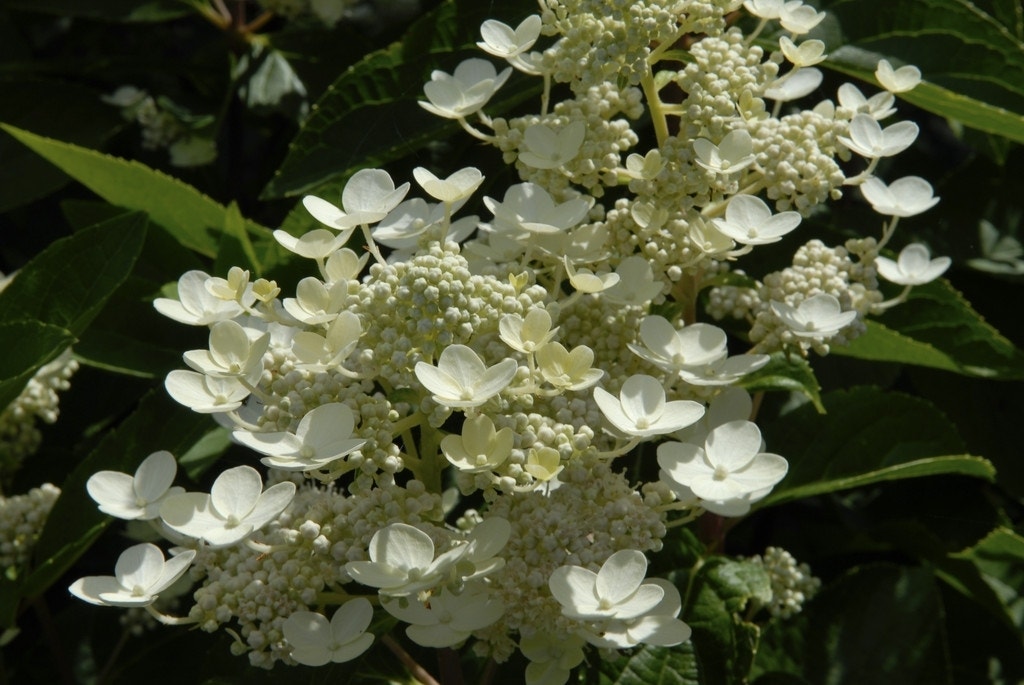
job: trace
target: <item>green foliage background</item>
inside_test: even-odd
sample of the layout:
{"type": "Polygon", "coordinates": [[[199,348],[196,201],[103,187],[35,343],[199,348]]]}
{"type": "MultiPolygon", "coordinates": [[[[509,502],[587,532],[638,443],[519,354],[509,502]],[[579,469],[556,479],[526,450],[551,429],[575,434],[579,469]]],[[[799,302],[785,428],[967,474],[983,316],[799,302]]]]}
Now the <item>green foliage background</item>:
{"type": "MultiPolygon", "coordinates": [[[[0,296],[0,406],[7,406],[35,371],[72,343],[83,366],[61,402],[61,420],[45,430],[42,447],[2,489],[12,495],[49,480],[63,489],[28,567],[7,570],[0,584],[0,629],[9,628],[0,666],[0,683],[249,683],[408,682],[386,651],[373,651],[353,666],[256,671],[227,652],[229,639],[176,628],[126,637],[115,614],[71,601],[65,587],[80,575],[107,573],[122,543],[83,491],[86,478],[100,468],[130,471],[153,450],[170,449],[197,482],[213,463],[242,460],[213,422],[174,404],[163,394],[162,379],[204,336],[162,319],[149,304],[191,267],[222,275],[234,264],[292,287],[302,268],[271,239],[271,227],[299,234],[314,225],[296,200],[307,192],[333,198],[351,173],[368,166],[385,166],[399,179],[421,164],[447,173],[472,162],[496,185],[512,181],[499,156],[415,105],[432,68],[449,70],[474,52],[479,24],[488,17],[514,23],[537,7],[528,0],[426,2],[423,16],[373,32],[345,22],[330,31],[312,21],[271,21],[256,36],[209,24],[201,0],[0,0],[0,269],[22,273],[0,296]],[[138,144],[138,131],[99,99],[125,83],[146,88],[209,120],[204,130],[216,140],[219,157],[208,167],[179,170],[138,144]],[[300,126],[296,116],[296,77],[316,104],[300,126]]],[[[870,323],[867,336],[810,365],[781,357],[748,384],[770,392],[760,419],[769,447],[791,461],[788,478],[715,548],[683,530],[654,563],[685,592],[683,618],[695,628],[692,642],[675,649],[643,648],[615,660],[591,660],[578,674],[584,683],[720,685],[939,685],[1024,683],[1024,467],[1020,446],[1024,331],[1022,275],[972,270],[967,260],[980,256],[979,221],[988,220],[1004,235],[1024,239],[1024,11],[1017,0],[832,0],[821,36],[830,48],[824,94],[846,77],[869,84],[878,57],[919,65],[928,83],[903,96],[900,112],[923,127],[918,144],[883,174],[926,176],[943,198],[937,209],[906,222],[902,240],[920,239],[955,261],[946,279],[915,290],[909,302],[870,323]],[[771,621],[757,609],[767,590],[764,573],[736,558],[759,553],[768,545],[784,546],[825,581],[825,589],[795,619],[771,621]],[[788,393],[803,394],[813,402],[792,409],[788,393]]],[[[850,196],[816,219],[816,230],[836,243],[873,220],[850,196]]],[[[511,113],[538,93],[536,82],[515,75],[488,112],[511,113]]],[[[521,682],[522,663],[516,660],[498,669],[494,682],[521,682]]],[[[474,683],[484,665],[466,658],[466,681],[474,683]]]]}

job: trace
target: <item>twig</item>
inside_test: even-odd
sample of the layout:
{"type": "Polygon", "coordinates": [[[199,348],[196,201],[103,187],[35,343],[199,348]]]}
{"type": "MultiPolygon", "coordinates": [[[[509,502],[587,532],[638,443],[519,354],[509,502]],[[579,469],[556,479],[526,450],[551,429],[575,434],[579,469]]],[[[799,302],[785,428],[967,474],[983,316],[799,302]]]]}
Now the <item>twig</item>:
{"type": "Polygon", "coordinates": [[[430,675],[422,665],[421,665],[407,652],[389,635],[384,635],[381,639],[382,643],[395,654],[415,679],[424,685],[440,685],[440,683],[430,675]]]}

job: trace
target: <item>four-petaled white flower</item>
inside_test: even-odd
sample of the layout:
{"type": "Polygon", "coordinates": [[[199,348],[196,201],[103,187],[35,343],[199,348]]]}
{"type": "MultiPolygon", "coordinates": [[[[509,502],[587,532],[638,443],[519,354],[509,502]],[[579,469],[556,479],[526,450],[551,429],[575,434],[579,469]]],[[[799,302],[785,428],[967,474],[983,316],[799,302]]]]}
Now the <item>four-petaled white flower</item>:
{"type": "Polygon", "coordinates": [[[148,606],[154,602],[159,594],[184,575],[196,554],[195,550],[188,550],[166,560],[160,548],[150,543],[143,543],[131,547],[122,552],[115,564],[115,576],[89,576],[78,579],[68,589],[76,597],[92,604],[127,608],[148,606]]]}
{"type": "Polygon", "coordinates": [[[579,391],[595,385],[604,375],[604,371],[593,367],[594,353],[592,349],[585,345],[578,346],[569,351],[558,342],[550,342],[537,350],[536,359],[541,375],[545,381],[562,390],[579,391]]]}
{"type": "Polygon", "coordinates": [[[784,29],[796,35],[808,33],[822,21],[826,16],[824,12],[818,12],[814,7],[803,4],[802,0],[788,0],[782,5],[778,18],[781,25],[784,29]]]}
{"type": "Polygon", "coordinates": [[[583,639],[576,635],[557,635],[539,631],[527,636],[520,637],[519,649],[530,662],[525,669],[525,685],[564,685],[569,679],[572,669],[582,663],[584,656],[583,648],[586,644],[583,639]]]}
{"type": "Polygon", "coordinates": [[[575,226],[584,219],[594,203],[594,198],[589,196],[579,197],[557,204],[543,187],[528,182],[511,186],[500,203],[489,197],[484,197],[484,203],[495,216],[495,224],[504,224],[504,228],[540,234],[563,232],[575,226]]]}
{"type": "Polygon", "coordinates": [[[514,29],[500,21],[489,19],[483,22],[481,26],[481,36],[483,40],[477,43],[478,47],[493,56],[512,61],[530,49],[539,38],[542,26],[542,20],[540,15],[530,15],[525,19],[514,29]]]}
{"type": "Polygon", "coordinates": [[[720,386],[732,384],[745,375],[753,372],[765,366],[770,360],[770,356],[763,354],[741,354],[728,357],[722,357],[700,366],[680,368],[677,373],[680,378],[691,385],[704,386],[720,386]]]}
{"type": "Polygon", "coordinates": [[[374,640],[374,634],[366,632],[373,618],[373,607],[367,598],[359,597],[347,602],[336,610],[330,621],[322,614],[306,611],[297,611],[288,616],[283,623],[281,629],[285,640],[293,647],[289,655],[300,664],[311,666],[320,666],[330,663],[341,663],[353,660],[367,650],[374,640]]]}
{"type": "Polygon", "coordinates": [[[396,597],[408,596],[433,587],[445,580],[454,570],[456,564],[471,550],[469,545],[458,545],[435,558],[435,548],[430,536],[417,528],[404,523],[393,523],[377,531],[371,539],[368,549],[369,561],[350,561],[345,566],[345,571],[357,582],[370,587],[378,588],[381,595],[396,597]]]}
{"type": "Polygon", "coordinates": [[[341,311],[332,323],[324,335],[309,331],[300,331],[293,336],[291,344],[293,354],[299,360],[301,368],[317,371],[324,371],[330,369],[338,369],[340,365],[354,351],[362,334],[361,324],[358,315],[348,311],[341,311]]]}
{"type": "Polygon", "coordinates": [[[561,606],[563,615],[573,619],[590,620],[615,619],[633,619],[648,613],[660,603],[664,596],[664,588],[655,583],[644,582],[648,562],[641,551],[626,549],[616,552],[608,557],[597,573],[578,566],[561,566],[552,572],[548,583],[551,593],[561,606]]]}
{"type": "Polygon", "coordinates": [[[893,93],[900,93],[912,90],[921,82],[921,72],[916,66],[910,65],[903,66],[898,69],[894,69],[888,60],[883,59],[878,62],[875,73],[875,77],[886,91],[893,93]]]}
{"type": "Polygon", "coordinates": [[[745,129],[736,129],[724,136],[717,146],[705,138],[699,138],[693,141],[694,150],[697,155],[696,163],[704,168],[717,173],[728,174],[743,170],[755,161],[752,138],[745,129]]]}
{"type": "Polygon", "coordinates": [[[152,520],[159,516],[160,506],[166,497],[183,492],[183,487],[172,487],[177,465],[174,456],[165,450],[151,453],[139,466],[133,476],[121,472],[105,470],[93,474],[88,480],[86,486],[88,494],[99,506],[100,511],[117,518],[129,520],[152,520]]]}
{"type": "Polygon", "coordinates": [[[908,148],[916,139],[920,129],[916,124],[908,121],[898,122],[887,127],[883,130],[877,120],[869,114],[857,113],[849,124],[849,136],[839,136],[838,140],[855,153],[869,159],[893,156],[908,148]]]}
{"type": "Polygon", "coordinates": [[[225,547],[241,541],[273,519],[291,502],[296,491],[296,485],[289,481],[278,483],[263,491],[263,482],[258,472],[250,466],[239,466],[223,471],[212,485],[210,493],[182,493],[166,498],[160,508],[160,517],[169,528],[188,537],[205,540],[213,548],[225,547]]]}
{"type": "Polygon", "coordinates": [[[894,95],[886,91],[881,91],[867,99],[856,86],[850,83],[845,83],[838,88],[837,95],[840,106],[851,110],[855,113],[865,113],[880,121],[896,112],[894,105],[895,101],[894,95]]]}
{"type": "Polygon", "coordinates": [[[510,456],[514,440],[512,428],[505,427],[500,430],[496,430],[493,422],[488,416],[481,414],[466,419],[463,425],[461,435],[448,435],[441,440],[440,447],[447,460],[462,472],[475,473],[492,470],[501,464],[510,456]]]}
{"type": "Polygon", "coordinates": [[[876,212],[889,216],[908,217],[923,213],[938,203],[940,198],[934,197],[932,185],[924,179],[916,176],[903,177],[887,185],[879,178],[872,176],[865,180],[860,186],[861,191],[876,212]]]}
{"type": "Polygon", "coordinates": [[[918,243],[911,243],[902,249],[896,261],[880,256],[876,258],[876,267],[880,276],[893,283],[906,286],[923,285],[936,279],[944,273],[951,265],[951,258],[947,257],[930,258],[929,250],[925,245],[918,243]]]}
{"type": "Polygon", "coordinates": [[[492,594],[488,586],[481,584],[474,584],[467,587],[458,595],[445,589],[431,596],[426,604],[414,600],[382,599],[381,606],[390,614],[410,625],[406,629],[406,634],[412,641],[422,646],[435,648],[454,647],[464,642],[472,633],[495,623],[506,611],[501,600],[492,594]]]}
{"type": "Polygon", "coordinates": [[[801,222],[800,213],[793,211],[785,211],[773,215],[767,204],[755,196],[744,194],[740,194],[732,197],[727,206],[724,219],[712,219],[714,225],[720,232],[739,243],[749,245],[760,245],[778,242],[784,236],[796,228],[801,222]]]}
{"type": "MultiPolygon", "coordinates": [[[[156,298],[153,303],[158,312],[176,321],[190,325],[204,326],[221,321],[233,319],[244,312],[243,306],[237,301],[223,299],[212,293],[205,285],[211,277],[203,271],[193,270],[185,273],[179,278],[177,286],[178,300],[166,298],[156,298]]],[[[246,305],[252,304],[255,298],[247,300],[246,305]]]]}
{"type": "Polygon", "coordinates": [[[557,332],[559,327],[551,328],[552,321],[550,315],[545,309],[537,308],[531,308],[524,318],[517,314],[504,315],[499,322],[499,335],[500,339],[515,350],[528,354],[532,353],[550,341],[557,332]]]}
{"type": "Polygon", "coordinates": [[[438,403],[453,408],[466,408],[480,406],[507,387],[515,375],[519,364],[513,359],[506,359],[488,368],[474,350],[466,346],[457,344],[446,347],[439,357],[437,367],[422,361],[416,364],[415,375],[438,403]]]}
{"type": "Polygon", "coordinates": [[[235,378],[221,378],[186,370],[173,370],[167,374],[164,385],[168,393],[174,400],[198,413],[220,413],[232,411],[240,407],[243,401],[249,396],[251,391],[235,378]]]}
{"type": "Polygon", "coordinates": [[[533,124],[524,131],[523,144],[526,149],[520,149],[518,159],[528,166],[538,169],[552,169],[560,167],[573,159],[578,155],[586,134],[586,123],[580,119],[572,122],[557,132],[544,124],[533,124]]]}
{"type": "Polygon", "coordinates": [[[299,237],[295,237],[280,229],[273,232],[274,239],[289,251],[306,258],[319,260],[327,258],[341,248],[351,234],[346,232],[341,234],[322,229],[315,229],[306,233],[299,237]]]}
{"type": "Polygon", "coordinates": [[[424,167],[416,167],[413,171],[414,178],[427,194],[443,203],[450,205],[461,202],[470,197],[482,183],[484,178],[480,170],[474,167],[467,167],[453,173],[444,179],[438,177],[424,167]]]}
{"type": "Polygon", "coordinates": [[[300,280],[296,287],[296,298],[285,298],[282,304],[286,312],[300,322],[312,326],[331,322],[336,318],[344,305],[347,292],[347,282],[340,281],[329,286],[318,278],[312,277],[307,277],[300,280]]]}
{"type": "Polygon", "coordinates": [[[822,41],[815,39],[803,41],[798,47],[790,38],[783,36],[779,41],[781,50],[786,58],[788,60],[797,67],[807,67],[812,66],[824,60],[826,56],[824,53],[825,45],[822,41]]]}
{"type": "Polygon", "coordinates": [[[270,344],[270,334],[247,329],[234,321],[221,321],[212,326],[209,338],[209,350],[192,350],[184,353],[183,358],[187,365],[195,370],[215,378],[232,378],[243,379],[251,385],[255,384],[263,370],[263,356],[270,344]]]}
{"type": "Polygon", "coordinates": [[[318,406],[303,416],[294,433],[286,432],[257,433],[244,430],[235,430],[232,435],[236,441],[266,456],[261,461],[267,466],[284,470],[312,470],[322,468],[360,448],[367,440],[353,438],[355,415],[349,407],[340,403],[331,403],[318,406]]]}
{"type": "Polygon", "coordinates": [[[511,68],[507,68],[499,74],[491,62],[474,57],[461,62],[451,74],[438,70],[431,72],[431,80],[424,85],[424,92],[429,102],[419,101],[419,105],[431,113],[445,118],[460,119],[480,110],[503,85],[511,73],[511,68]]]}
{"type": "Polygon", "coordinates": [[[688,367],[701,367],[727,356],[727,338],[724,330],[709,324],[691,324],[678,330],[667,320],[660,316],[652,315],[647,317],[641,322],[638,335],[641,345],[631,343],[627,345],[635,354],[668,372],[675,372],[688,367]]]}
{"type": "Polygon", "coordinates": [[[858,317],[855,310],[842,311],[838,299],[830,294],[820,293],[802,301],[796,308],[784,302],[771,301],[770,306],[773,312],[790,330],[794,335],[805,337],[829,337],[853,322],[858,317]]]}
{"type": "Polygon", "coordinates": [[[404,199],[411,185],[407,182],[396,188],[390,175],[385,171],[378,169],[362,169],[354,174],[347,182],[342,192],[342,208],[313,195],[303,197],[303,204],[312,216],[330,228],[343,231],[346,239],[356,226],[379,222],[404,199]]]}
{"type": "Polygon", "coordinates": [[[624,382],[617,399],[602,388],[594,388],[594,399],[604,415],[615,428],[628,435],[642,438],[670,433],[695,423],[704,413],[704,405],[690,400],[679,400],[666,402],[665,391],[661,383],[655,378],[645,375],[633,375],[624,382]]]}
{"type": "Polygon", "coordinates": [[[762,440],[760,431],[754,423],[738,419],[711,429],[703,448],[689,443],[669,442],[659,445],[657,451],[659,465],[663,469],[662,480],[685,499],[690,493],[703,501],[702,506],[723,515],[736,515],[746,513],[751,503],[763,498],[785,475],[788,469],[788,462],[779,455],[762,452],[762,440]]]}
{"type": "Polygon", "coordinates": [[[630,305],[642,305],[657,297],[661,292],[664,286],[662,282],[654,278],[653,270],[647,259],[638,255],[632,255],[622,260],[616,268],[615,273],[620,279],[617,283],[603,292],[604,299],[615,304],[630,305]]]}
{"type": "Polygon", "coordinates": [[[657,585],[663,589],[665,594],[661,601],[645,615],[632,619],[625,620],[617,619],[585,624],[579,633],[588,642],[600,648],[613,649],[628,649],[642,643],[664,647],[678,645],[690,638],[692,631],[690,627],[677,618],[682,608],[681,596],[677,588],[667,580],[655,578],[644,582],[657,585]]]}

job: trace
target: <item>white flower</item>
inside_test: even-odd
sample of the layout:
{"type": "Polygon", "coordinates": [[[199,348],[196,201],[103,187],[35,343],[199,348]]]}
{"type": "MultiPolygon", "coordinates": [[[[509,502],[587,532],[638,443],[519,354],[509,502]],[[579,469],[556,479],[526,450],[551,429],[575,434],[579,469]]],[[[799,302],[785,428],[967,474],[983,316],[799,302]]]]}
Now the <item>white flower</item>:
{"type": "Polygon", "coordinates": [[[656,177],[666,165],[658,149],[653,148],[647,154],[642,156],[637,153],[633,153],[628,156],[626,160],[626,171],[628,175],[632,177],[646,180],[650,180],[656,177]]]}
{"type": "Polygon", "coordinates": [[[355,415],[349,407],[340,403],[329,403],[317,407],[305,414],[299,422],[294,434],[289,432],[256,433],[243,430],[234,431],[232,435],[237,442],[267,456],[261,460],[266,466],[287,470],[311,470],[322,468],[360,448],[367,440],[353,438],[355,415]]]}
{"type": "Polygon", "coordinates": [[[678,370],[678,376],[688,384],[700,386],[719,386],[732,384],[745,375],[753,372],[765,366],[770,360],[769,355],[759,354],[742,354],[717,359],[702,366],[686,367],[678,370]]]}
{"type": "Polygon", "coordinates": [[[476,43],[479,47],[490,55],[508,60],[512,60],[521,55],[531,48],[539,37],[542,25],[542,21],[540,15],[530,15],[525,19],[514,29],[499,21],[491,19],[485,20],[481,26],[481,36],[484,40],[476,43]]]}
{"type": "Polygon", "coordinates": [[[402,523],[393,523],[376,532],[371,539],[368,549],[369,561],[350,561],[345,566],[346,572],[357,582],[370,587],[378,588],[381,595],[396,597],[408,596],[435,586],[447,577],[457,564],[470,550],[469,545],[459,545],[434,558],[434,545],[429,535],[410,525],[402,523]]]}
{"type": "Polygon", "coordinates": [[[711,429],[703,448],[688,443],[668,442],[657,446],[658,462],[670,482],[689,489],[695,496],[707,501],[723,503],[737,501],[749,507],[749,503],[766,495],[785,475],[788,469],[788,462],[779,455],[761,452],[762,437],[755,423],[737,419],[711,429]]]}
{"type": "Polygon", "coordinates": [[[659,584],[644,582],[648,562],[641,551],[626,549],[615,552],[607,559],[597,573],[578,566],[561,566],[552,572],[548,584],[551,593],[561,606],[563,615],[575,619],[589,620],[637,618],[651,611],[664,598],[664,589],[659,584]]]}
{"type": "Polygon", "coordinates": [[[209,350],[192,350],[184,353],[183,358],[186,363],[195,370],[214,377],[223,378],[243,378],[252,386],[263,371],[262,359],[269,346],[271,334],[248,330],[233,321],[220,321],[212,326],[209,338],[209,350]]]}
{"type": "Polygon", "coordinates": [[[753,410],[753,402],[749,393],[741,387],[731,387],[725,389],[711,400],[705,413],[701,420],[693,425],[673,434],[672,437],[680,442],[690,443],[699,446],[703,446],[710,431],[723,424],[736,420],[747,420],[751,417],[753,410]]]}
{"type": "Polygon", "coordinates": [[[747,167],[755,161],[752,139],[749,133],[744,129],[736,129],[725,135],[717,146],[707,139],[701,138],[694,140],[693,145],[697,157],[696,161],[698,165],[713,172],[726,174],[737,172],[747,167]]]}
{"type": "Polygon", "coordinates": [[[250,272],[234,265],[229,270],[227,279],[216,277],[211,277],[203,284],[211,294],[220,299],[251,304],[254,298],[248,293],[250,272]]]}
{"type": "Polygon", "coordinates": [[[238,466],[222,472],[212,485],[210,494],[200,493],[185,493],[166,498],[160,510],[160,517],[169,528],[188,537],[204,540],[215,548],[228,546],[241,541],[273,519],[291,502],[296,491],[296,485],[289,481],[278,483],[263,491],[263,482],[258,472],[250,466],[238,466]]]}
{"type": "Polygon", "coordinates": [[[642,643],[664,647],[678,645],[690,638],[692,631],[690,627],[677,618],[682,608],[681,597],[677,588],[667,580],[655,578],[645,582],[657,585],[663,589],[665,594],[661,601],[645,615],[637,618],[625,620],[608,620],[585,626],[581,633],[586,640],[599,648],[616,649],[627,649],[642,643]]]}
{"type": "Polygon", "coordinates": [[[273,232],[274,239],[289,251],[306,258],[319,260],[325,259],[340,249],[351,235],[347,232],[339,234],[323,229],[314,229],[297,238],[280,229],[273,232]]]}
{"type": "Polygon", "coordinates": [[[324,266],[324,273],[327,283],[331,285],[340,282],[349,282],[356,279],[370,257],[368,252],[364,253],[361,257],[349,248],[342,248],[330,254],[324,266]]]}
{"type": "Polygon", "coordinates": [[[701,418],[704,412],[704,405],[688,400],[666,401],[664,388],[655,378],[644,375],[633,375],[622,384],[618,399],[601,388],[594,388],[594,398],[605,417],[619,430],[628,435],[639,437],[647,437],[669,433],[691,425],[701,418]]]}
{"type": "Polygon", "coordinates": [[[838,140],[855,153],[869,159],[892,156],[907,149],[916,139],[920,129],[915,123],[907,121],[895,123],[883,130],[877,120],[869,114],[857,113],[849,124],[849,137],[839,136],[838,140]]]}
{"type": "Polygon", "coordinates": [[[346,281],[338,281],[329,287],[322,281],[314,277],[307,277],[300,280],[296,288],[296,298],[285,298],[282,304],[286,312],[300,322],[312,326],[331,322],[337,317],[345,303],[348,292],[348,285],[346,281]]]}
{"type": "Polygon", "coordinates": [[[980,220],[979,225],[979,238],[982,257],[969,259],[966,263],[973,268],[987,272],[1014,275],[1024,274],[1024,260],[1020,259],[1024,249],[1018,240],[1011,235],[1000,235],[999,230],[987,220],[980,220]]]}
{"type": "Polygon", "coordinates": [[[206,288],[206,283],[211,277],[203,271],[192,270],[187,272],[180,277],[177,285],[178,299],[158,298],[152,303],[159,313],[181,323],[204,326],[217,322],[232,319],[242,314],[245,310],[237,301],[220,299],[206,288]]]}
{"type": "Polygon", "coordinates": [[[483,59],[471,58],[461,62],[451,75],[438,70],[431,72],[431,81],[424,85],[424,92],[429,102],[420,101],[419,105],[433,114],[446,118],[459,119],[480,110],[506,81],[511,73],[511,68],[507,68],[499,74],[491,63],[483,59]]]}
{"type": "MultiPolygon", "coordinates": [[[[383,244],[396,249],[416,248],[418,239],[427,229],[444,221],[446,212],[444,203],[430,203],[420,198],[414,198],[402,202],[371,231],[374,239],[383,244]]],[[[470,216],[454,221],[449,228],[446,240],[462,241],[477,227],[478,216],[470,216]]],[[[457,211],[463,203],[459,201],[452,204],[450,212],[457,211]]]]}
{"type": "Polygon", "coordinates": [[[548,383],[562,390],[579,391],[595,385],[604,376],[604,371],[593,367],[594,351],[586,345],[577,346],[570,351],[556,341],[541,346],[537,351],[536,359],[541,375],[548,383]]]}
{"type": "Polygon", "coordinates": [[[906,92],[915,88],[921,81],[921,72],[916,66],[907,65],[894,70],[892,66],[888,60],[883,59],[878,62],[875,73],[875,77],[886,91],[893,93],[906,92]]]}
{"type": "Polygon", "coordinates": [[[883,119],[896,112],[894,95],[886,91],[880,92],[867,99],[856,86],[850,83],[845,83],[839,87],[837,94],[840,106],[851,110],[855,113],[865,113],[877,120],[883,119]]]}
{"type": "Polygon", "coordinates": [[[908,286],[921,285],[935,280],[945,272],[951,264],[951,259],[947,257],[930,258],[929,250],[925,245],[918,243],[911,243],[902,249],[896,261],[880,256],[876,258],[876,267],[879,274],[886,280],[896,284],[908,286]]]}
{"type": "Polygon", "coordinates": [[[476,416],[467,418],[463,424],[461,435],[448,435],[441,440],[440,447],[447,460],[460,470],[469,473],[478,473],[492,470],[505,461],[511,453],[515,436],[510,428],[506,427],[496,431],[492,420],[485,415],[481,414],[476,416]]]}
{"type": "Polygon", "coordinates": [[[95,473],[88,480],[86,486],[89,495],[99,506],[100,511],[117,518],[129,520],[150,520],[158,517],[161,504],[166,497],[183,492],[183,488],[172,486],[176,471],[176,460],[170,452],[159,451],[151,454],[139,465],[133,476],[120,472],[106,470],[95,473]]]}
{"type": "Polygon", "coordinates": [[[833,295],[821,293],[806,299],[796,307],[783,302],[773,301],[769,304],[773,312],[791,331],[795,335],[803,337],[827,337],[833,335],[854,321],[857,316],[856,310],[842,311],[839,301],[833,295]]]}
{"type": "Polygon", "coordinates": [[[381,220],[403,200],[410,187],[408,182],[396,188],[392,179],[387,172],[379,169],[362,169],[354,174],[347,182],[342,192],[342,209],[316,196],[305,196],[302,203],[314,218],[331,228],[342,231],[349,232],[359,225],[374,223],[381,220]]]}
{"type": "Polygon", "coordinates": [[[173,370],[167,374],[164,385],[168,393],[174,400],[198,413],[220,413],[232,411],[240,407],[243,401],[250,395],[250,391],[235,378],[222,378],[185,370],[173,370]]]}
{"type": "Polygon", "coordinates": [[[344,311],[339,313],[324,335],[308,331],[301,331],[294,334],[291,344],[293,353],[300,363],[299,367],[314,371],[325,371],[329,369],[337,369],[355,349],[362,334],[361,324],[358,315],[348,311],[344,311]]]}
{"type": "Polygon", "coordinates": [[[578,155],[586,134],[586,123],[581,120],[575,120],[557,132],[543,124],[535,124],[528,127],[524,133],[523,143],[526,148],[520,150],[518,157],[525,165],[538,169],[552,169],[560,167],[573,159],[578,155]]]}
{"type": "Polygon", "coordinates": [[[575,269],[567,257],[563,259],[570,285],[577,291],[593,294],[605,291],[616,285],[620,281],[620,277],[617,273],[605,272],[596,273],[586,268],[575,269]]]}
{"type": "Polygon", "coordinates": [[[416,363],[415,374],[437,403],[454,408],[465,408],[479,406],[508,386],[518,369],[518,363],[512,359],[506,359],[490,367],[486,367],[478,355],[470,348],[463,345],[450,345],[442,351],[436,367],[424,362],[416,363]]]}
{"type": "Polygon", "coordinates": [[[784,0],[745,0],[742,6],[752,14],[762,19],[770,20],[771,19],[778,19],[782,11],[784,0]]]}
{"type": "Polygon", "coordinates": [[[571,670],[583,662],[585,641],[577,635],[558,635],[542,632],[536,632],[528,636],[522,637],[519,644],[520,651],[530,661],[525,670],[525,685],[563,685],[569,680],[571,670]]]}
{"type": "Polygon", "coordinates": [[[510,314],[503,316],[499,323],[499,336],[501,340],[515,350],[528,354],[532,353],[550,341],[557,332],[559,327],[551,328],[552,321],[550,315],[545,309],[537,308],[531,308],[524,318],[517,314],[510,314]]]}
{"type": "Polygon", "coordinates": [[[421,187],[432,197],[444,203],[451,205],[464,200],[471,196],[485,179],[480,170],[474,167],[467,167],[453,173],[445,179],[440,179],[424,167],[416,167],[413,171],[414,178],[421,187]]]}
{"type": "Polygon", "coordinates": [[[484,197],[484,203],[494,215],[496,224],[505,224],[508,228],[517,229],[531,233],[556,233],[568,230],[582,221],[587,215],[594,202],[594,198],[590,196],[581,196],[557,205],[548,192],[539,185],[527,182],[511,186],[506,192],[501,203],[489,197],[484,197]]]}
{"type": "Polygon", "coordinates": [[[800,213],[793,211],[785,211],[773,215],[770,208],[760,199],[752,195],[740,194],[732,197],[727,206],[724,219],[713,219],[713,224],[720,232],[739,243],[750,245],[760,245],[778,242],[784,236],[796,228],[801,222],[800,213]]]}
{"type": "Polygon", "coordinates": [[[817,12],[814,7],[803,4],[802,0],[789,0],[783,4],[778,19],[784,29],[796,35],[808,33],[826,17],[825,12],[817,12]]]}
{"type": "Polygon", "coordinates": [[[309,666],[320,666],[330,663],[341,663],[353,660],[367,650],[374,640],[374,634],[366,632],[373,618],[373,607],[367,598],[359,597],[347,602],[337,609],[329,622],[322,614],[306,611],[297,611],[287,617],[281,627],[284,638],[292,647],[290,655],[298,663],[309,666]]]}
{"type": "Polygon", "coordinates": [[[901,178],[887,185],[877,177],[871,176],[860,185],[861,191],[876,212],[889,216],[909,217],[922,213],[937,204],[940,198],[934,197],[932,186],[923,178],[912,176],[901,178]]]}
{"type": "Polygon", "coordinates": [[[715,326],[707,324],[692,324],[678,330],[662,317],[654,315],[646,317],[641,323],[639,330],[639,339],[642,345],[628,344],[629,349],[642,358],[668,372],[675,372],[687,367],[700,367],[726,356],[727,337],[723,330],[715,326]]]}
{"type": "Polygon", "coordinates": [[[412,600],[405,602],[398,599],[383,599],[380,606],[397,618],[412,625],[405,629],[407,636],[414,642],[422,646],[436,648],[451,647],[461,644],[474,632],[495,623],[504,613],[505,607],[499,598],[493,596],[486,585],[473,584],[457,595],[445,590],[431,596],[426,604],[412,600]]]}
{"type": "Polygon", "coordinates": [[[815,68],[800,68],[789,72],[768,85],[764,92],[764,97],[778,101],[787,102],[801,98],[811,93],[821,84],[823,77],[821,71],[815,68]]]}
{"type": "Polygon", "coordinates": [[[160,548],[150,543],[143,543],[129,548],[122,552],[115,564],[115,576],[91,576],[78,579],[69,587],[69,591],[78,598],[95,605],[123,607],[141,607],[153,604],[160,592],[165,590],[186,572],[196,552],[188,550],[166,561],[160,548]]]}
{"type": "Polygon", "coordinates": [[[663,286],[661,282],[655,280],[652,267],[645,257],[634,255],[622,260],[614,272],[620,277],[618,283],[601,293],[607,301],[617,304],[628,305],[643,305],[656,297],[661,293],[663,286]]]}
{"type": "Polygon", "coordinates": [[[779,41],[781,50],[786,58],[788,60],[797,67],[807,67],[812,66],[824,60],[826,56],[824,53],[825,45],[822,41],[815,39],[807,40],[803,42],[798,46],[788,37],[782,36],[779,41]]]}

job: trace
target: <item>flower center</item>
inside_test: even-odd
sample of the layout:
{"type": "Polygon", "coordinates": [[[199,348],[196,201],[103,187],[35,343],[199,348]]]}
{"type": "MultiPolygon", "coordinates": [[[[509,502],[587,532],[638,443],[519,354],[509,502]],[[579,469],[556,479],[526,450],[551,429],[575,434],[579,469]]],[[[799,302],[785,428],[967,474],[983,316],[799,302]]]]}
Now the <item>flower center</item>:
{"type": "Polygon", "coordinates": [[[723,466],[720,465],[715,467],[713,474],[713,479],[717,481],[721,481],[726,479],[729,475],[729,471],[723,466]]]}

